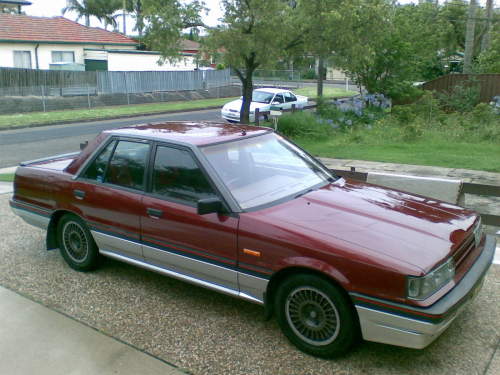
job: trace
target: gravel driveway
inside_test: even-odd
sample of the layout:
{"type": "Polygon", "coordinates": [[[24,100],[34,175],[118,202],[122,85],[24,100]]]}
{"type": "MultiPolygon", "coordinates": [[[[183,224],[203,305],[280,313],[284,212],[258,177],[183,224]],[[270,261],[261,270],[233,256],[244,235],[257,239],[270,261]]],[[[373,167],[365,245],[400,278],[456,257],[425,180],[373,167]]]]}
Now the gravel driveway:
{"type": "Polygon", "coordinates": [[[61,312],[195,374],[285,374],[336,375],[359,374],[423,374],[427,375],[462,374],[498,374],[498,350],[493,362],[495,351],[498,347],[500,334],[500,266],[492,266],[481,294],[437,341],[425,350],[414,350],[364,342],[350,355],[334,361],[316,359],[300,352],[287,342],[274,320],[264,321],[261,307],[114,261],[106,260],[100,269],[92,273],[79,273],[70,269],[56,251],[46,252],[44,232],[28,225],[12,214],[8,206],[9,194],[0,195],[0,225],[2,237],[0,243],[0,285],[20,293],[53,309],[61,312]]]}

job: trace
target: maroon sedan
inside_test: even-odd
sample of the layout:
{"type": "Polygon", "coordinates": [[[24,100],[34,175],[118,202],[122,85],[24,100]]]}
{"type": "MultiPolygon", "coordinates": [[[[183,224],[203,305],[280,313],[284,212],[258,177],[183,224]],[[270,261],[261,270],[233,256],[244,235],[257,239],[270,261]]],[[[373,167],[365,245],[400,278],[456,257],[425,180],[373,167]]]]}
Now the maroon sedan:
{"type": "Polygon", "coordinates": [[[68,265],[79,271],[88,271],[97,267],[100,256],[106,256],[256,303],[264,305],[267,316],[275,314],[285,335],[301,350],[320,357],[331,357],[347,352],[359,337],[372,341],[414,348],[424,348],[440,335],[479,290],[494,255],[495,239],[482,233],[481,221],[476,213],[436,200],[337,177],[319,162],[301,149],[267,128],[206,123],[163,123],[122,128],[103,132],[80,153],[23,163],[16,172],[14,195],[10,203],[13,210],[27,222],[47,229],[47,249],[59,248],[68,265]]]}

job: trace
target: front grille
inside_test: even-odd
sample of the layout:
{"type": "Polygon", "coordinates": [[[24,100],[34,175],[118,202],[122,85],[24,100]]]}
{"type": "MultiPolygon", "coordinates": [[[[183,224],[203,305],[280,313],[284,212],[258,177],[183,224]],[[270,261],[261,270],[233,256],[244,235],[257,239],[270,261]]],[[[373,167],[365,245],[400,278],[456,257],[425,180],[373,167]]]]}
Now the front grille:
{"type": "Polygon", "coordinates": [[[474,248],[475,246],[475,239],[473,234],[471,234],[462,244],[458,249],[453,256],[454,261],[455,265],[455,268],[458,269],[460,265],[474,248]]]}
{"type": "Polygon", "coordinates": [[[230,109],[229,111],[234,113],[238,113],[238,110],[230,109]]]}

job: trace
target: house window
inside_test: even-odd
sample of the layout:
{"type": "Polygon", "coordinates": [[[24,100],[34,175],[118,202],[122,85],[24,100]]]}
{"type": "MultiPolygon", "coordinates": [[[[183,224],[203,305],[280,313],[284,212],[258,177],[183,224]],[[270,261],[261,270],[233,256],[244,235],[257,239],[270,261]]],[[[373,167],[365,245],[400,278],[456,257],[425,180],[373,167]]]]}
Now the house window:
{"type": "Polygon", "coordinates": [[[52,51],[52,62],[55,63],[71,63],[75,62],[75,58],[74,53],[73,51],[52,51]]]}
{"type": "Polygon", "coordinates": [[[31,51],[14,51],[14,67],[17,68],[25,68],[30,69],[32,68],[31,59],[31,51]]]}

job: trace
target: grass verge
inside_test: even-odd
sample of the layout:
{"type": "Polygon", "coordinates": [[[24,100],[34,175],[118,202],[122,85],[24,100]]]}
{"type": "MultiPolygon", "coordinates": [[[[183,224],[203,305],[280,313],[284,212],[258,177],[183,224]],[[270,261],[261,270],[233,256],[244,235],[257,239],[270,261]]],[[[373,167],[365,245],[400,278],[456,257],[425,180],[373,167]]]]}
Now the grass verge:
{"type": "MultiPolygon", "coordinates": [[[[323,89],[323,96],[325,99],[342,97],[347,96],[353,96],[359,94],[357,91],[347,91],[340,88],[336,88],[325,86],[323,89]]],[[[293,92],[299,95],[307,96],[309,98],[313,100],[317,98],[317,90],[316,86],[309,86],[296,89],[292,89],[293,92]]]]}
{"type": "Polygon", "coordinates": [[[7,174],[0,174],[0,182],[13,182],[14,180],[14,175],[13,173],[9,173],[7,174]]]}
{"type": "Polygon", "coordinates": [[[44,112],[35,112],[0,116],[0,128],[9,128],[22,127],[31,125],[56,123],[63,122],[73,122],[85,120],[94,120],[110,118],[121,116],[128,116],[158,113],[172,111],[188,110],[214,106],[221,106],[229,101],[236,99],[234,98],[219,98],[215,99],[208,99],[187,101],[155,103],[134,105],[118,106],[101,107],[89,109],[67,110],[44,112]]]}
{"type": "Polygon", "coordinates": [[[407,164],[469,169],[493,172],[500,172],[500,163],[492,163],[492,160],[500,160],[500,148],[498,144],[484,143],[451,142],[435,140],[431,141],[425,140],[412,143],[394,143],[389,141],[383,144],[347,144],[339,139],[332,139],[325,141],[316,141],[308,139],[295,139],[294,141],[316,156],[343,159],[348,159],[407,164]]]}

